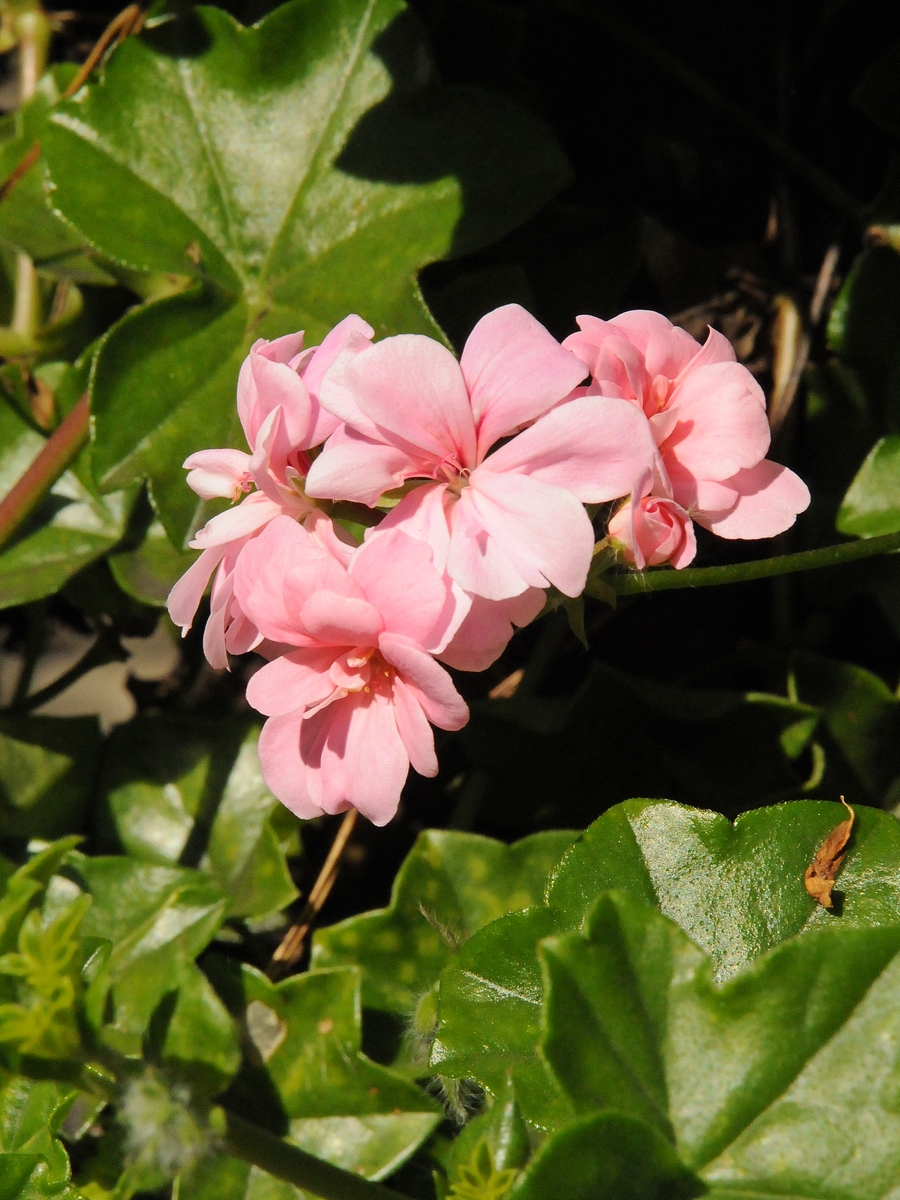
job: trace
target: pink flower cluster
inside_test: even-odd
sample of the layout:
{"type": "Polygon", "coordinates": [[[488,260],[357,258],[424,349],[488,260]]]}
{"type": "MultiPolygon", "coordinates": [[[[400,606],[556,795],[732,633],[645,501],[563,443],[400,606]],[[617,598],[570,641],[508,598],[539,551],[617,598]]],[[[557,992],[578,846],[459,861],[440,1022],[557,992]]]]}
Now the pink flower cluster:
{"type": "Polygon", "coordinates": [[[202,450],[187,459],[188,483],[202,498],[230,498],[233,506],[207,523],[191,544],[203,552],[169,595],[169,614],[186,633],[214,574],[203,649],[213,666],[227,667],[229,655],[255,650],[269,661],[250,680],[247,700],[268,718],[259,741],[263,774],[274,793],[300,817],[356,808],[379,826],[393,817],[410,764],[424,776],[438,772],[431,726],[456,731],[469,713],[444,666],[483,671],[501,654],[513,632],[540,613],[550,586],[572,598],[582,593],[596,542],[586,506],[616,502],[607,534],[626,562],[685,567],[696,553],[693,521],[726,538],[765,538],[786,530],[810,501],[806,487],[792,472],[765,459],[770,438],[763,393],[722,336],[712,331],[703,347],[657,313],[631,312],[606,322],[587,316],[561,345],[523,308],[511,304],[487,315],[476,325],[458,361],[442,344],[421,335],[401,335],[374,342],[371,327],[350,315],[316,348],[304,350],[302,333],[255,344],[241,370],[236,403],[250,450],[202,450]],[[330,514],[334,501],[350,501],[372,508],[372,526],[360,546],[330,514]]]}

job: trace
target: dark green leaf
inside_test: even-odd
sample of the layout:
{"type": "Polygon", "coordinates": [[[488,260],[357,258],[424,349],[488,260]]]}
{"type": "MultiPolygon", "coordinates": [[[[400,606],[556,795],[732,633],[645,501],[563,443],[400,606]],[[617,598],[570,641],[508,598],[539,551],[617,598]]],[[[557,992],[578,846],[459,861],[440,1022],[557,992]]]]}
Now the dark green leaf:
{"type": "Polygon", "coordinates": [[[877,805],[896,804],[900,797],[892,794],[892,786],[900,777],[900,702],[880,678],[856,665],[801,653],[794,660],[794,685],[801,699],[817,706],[822,715],[821,740],[826,752],[827,770],[822,782],[823,791],[842,794],[852,803],[859,800],[877,805]]]}
{"type": "Polygon", "coordinates": [[[21,1076],[4,1074],[0,1082],[0,1200],[35,1200],[54,1197],[58,1200],[68,1200],[70,1171],[68,1156],[57,1135],[76,1094],[73,1088],[46,1081],[34,1081],[21,1076]]]}
{"type": "Polygon", "coordinates": [[[110,555],[109,564],[116,582],[126,593],[142,603],[163,608],[174,584],[192,564],[196,554],[181,552],[173,546],[160,522],[154,521],[149,524],[138,545],[110,555]]]}
{"type": "Polygon", "coordinates": [[[242,719],[207,721],[176,716],[140,717],[115,732],[109,741],[101,784],[117,839],[130,855],[147,863],[196,865],[209,874],[227,895],[229,916],[262,917],[287,906],[297,895],[270,819],[278,804],[263,782],[256,749],[258,730],[242,719]]]}
{"type": "Polygon", "coordinates": [[[853,536],[868,537],[900,531],[900,437],[892,436],[879,440],[864,462],[845,496],[838,514],[837,527],[840,532],[853,536]]]}
{"type": "Polygon", "coordinates": [[[481,1146],[486,1146],[490,1154],[490,1166],[494,1173],[517,1170],[525,1164],[530,1154],[527,1127],[522,1117],[511,1076],[496,1101],[489,1097],[487,1111],[471,1119],[451,1145],[447,1163],[448,1182],[451,1189],[460,1177],[460,1169],[479,1160],[481,1146]]]}
{"type": "MultiPolygon", "coordinates": [[[[39,160],[17,183],[0,205],[0,239],[28,254],[43,271],[58,277],[100,283],[113,283],[112,277],[95,262],[85,239],[49,208],[45,193],[45,165],[39,160]]],[[[29,151],[44,135],[47,117],[53,105],[58,102],[66,77],[73,73],[68,64],[44,75],[34,96],[0,123],[0,181],[6,181],[29,151]]]]}
{"type": "MultiPolygon", "coordinates": [[[[71,855],[69,870],[94,900],[82,927],[82,935],[112,942],[109,956],[88,991],[88,1004],[96,1020],[105,1020],[102,1035],[109,1044],[124,1054],[139,1055],[152,1017],[160,1027],[153,1033],[165,1057],[172,1046],[174,1059],[180,1062],[185,1044],[193,1047],[195,1061],[217,1072],[223,1058],[221,1006],[193,976],[197,970],[193,961],[214,935],[225,915],[227,900],[210,878],[198,871],[143,864],[124,857],[91,857],[71,855]],[[195,1030],[179,1031],[179,988],[187,985],[189,998],[200,996],[198,1003],[218,1013],[209,1036],[198,1037],[195,1030]]],[[[196,1018],[196,1003],[187,1001],[182,1013],[189,1026],[196,1018]]]]}
{"type": "Polygon", "coordinates": [[[0,720],[0,829],[4,836],[49,839],[82,828],[88,803],[91,798],[101,744],[100,730],[94,718],[8,717],[0,720]]]}
{"type": "MultiPolygon", "coordinates": [[[[847,816],[839,803],[795,802],[741,814],[732,825],[724,816],[663,801],[632,800],[616,807],[597,820],[562,860],[548,891],[548,902],[560,914],[561,928],[578,928],[601,890],[617,889],[660,908],[712,957],[718,978],[730,976],[760,954],[795,934],[827,925],[836,918],[812,900],[803,887],[803,874],[824,837],[847,816]]],[[[897,922],[900,917],[900,881],[894,865],[900,860],[900,822],[890,815],[860,805],[850,847],[836,885],[843,898],[840,920],[843,926],[868,927],[897,922]]]]}
{"type": "Polygon", "coordinates": [[[363,967],[363,1000],[368,1007],[407,1017],[452,957],[458,945],[488,923],[509,912],[526,908],[542,899],[546,876],[575,838],[573,832],[557,831],[534,835],[511,846],[471,834],[429,830],[421,835],[394,880],[391,904],[387,909],[362,915],[316,932],[312,962],[316,967],[354,964],[363,967]]]}
{"type": "Polygon", "coordinates": [[[511,1075],[525,1120],[541,1129],[557,1128],[573,1111],[537,1051],[541,1025],[542,981],[536,950],[538,941],[562,928],[557,913],[543,906],[507,915],[482,929],[463,947],[441,976],[439,992],[439,1024],[431,1055],[431,1066],[436,1072],[457,1079],[473,1079],[497,1097],[501,1096],[511,1075]]]}
{"type": "MultiPolygon", "coordinates": [[[[233,1012],[243,1012],[245,1064],[223,1099],[225,1106],[285,1133],[288,1140],[311,1153],[372,1179],[382,1178],[396,1170],[429,1135],[441,1118],[435,1104],[422,1090],[360,1054],[359,972],[351,969],[310,972],[273,986],[258,972],[246,966],[220,985],[233,1012]]],[[[250,1192],[250,1167],[221,1156],[203,1163],[182,1181],[179,1195],[188,1200],[217,1196],[226,1200],[257,1196],[256,1185],[267,1200],[297,1193],[254,1171],[255,1184],[250,1192]]]]}
{"type": "Polygon", "coordinates": [[[617,1113],[600,1113],[573,1122],[549,1137],[528,1169],[509,1194],[509,1200],[607,1200],[685,1200],[702,1192],[702,1187],[680,1162],[672,1149],[660,1136],[638,1122],[617,1113]]]}
{"type": "Polygon", "coordinates": [[[828,334],[831,346],[839,355],[843,363],[854,371],[860,383],[877,426],[876,436],[886,430],[900,432],[900,254],[888,247],[877,247],[861,253],[844,283],[829,318],[828,334]]]}
{"type": "Polygon", "coordinates": [[[549,824],[558,819],[589,821],[601,810],[633,795],[662,795],[737,812],[751,804],[802,794],[805,770],[795,763],[815,732],[818,716],[814,708],[778,696],[686,689],[655,684],[596,663],[572,701],[524,697],[479,704],[461,737],[472,763],[489,774],[485,795],[492,822],[549,824]]]}
{"type": "MultiPolygon", "coordinates": [[[[11,544],[0,553],[0,609],[42,598],[55,592],[76,572],[104,553],[119,540],[124,530],[127,511],[133,497],[121,492],[101,497],[84,483],[87,454],[83,454],[74,468],[63,475],[11,544]]],[[[0,494],[6,494],[29,466],[45,444],[45,439],[37,433],[7,404],[0,402],[0,494]]]]}

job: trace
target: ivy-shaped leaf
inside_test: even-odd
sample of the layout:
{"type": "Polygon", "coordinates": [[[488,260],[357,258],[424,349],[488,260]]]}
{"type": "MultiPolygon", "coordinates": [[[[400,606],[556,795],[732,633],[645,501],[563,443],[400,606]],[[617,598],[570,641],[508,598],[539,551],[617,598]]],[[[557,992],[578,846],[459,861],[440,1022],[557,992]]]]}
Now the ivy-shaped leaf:
{"type": "Polygon", "coordinates": [[[313,966],[320,967],[351,964],[363,967],[363,1001],[368,1007],[406,1017],[436,979],[459,945],[476,931],[506,913],[527,907],[541,900],[548,874],[577,835],[568,831],[554,831],[528,837],[510,846],[472,834],[432,830],[421,834],[395,879],[389,908],[355,917],[317,932],[313,948],[313,966]]]}
{"type": "Polygon", "coordinates": [[[399,0],[342,0],[329,4],[292,0],[252,28],[243,28],[221,9],[201,8],[125,42],[111,59],[101,80],[55,110],[42,143],[50,170],[53,206],[96,248],[123,267],[177,276],[188,290],[130,314],[115,328],[101,351],[91,391],[96,430],[94,466],[106,488],[150,477],[155,504],[170,535],[179,546],[195,512],[180,469],[184,456],[204,445],[224,445],[237,438],[233,396],[238,367],[253,339],[305,328],[312,343],[348,312],[358,311],[383,334],[402,330],[436,333],[418,292],[415,275],[428,262],[490,242],[529,216],[566,181],[567,165],[547,129],[507,100],[472,88],[437,86],[422,37],[399,0]]]}
{"type": "Polygon", "coordinates": [[[107,745],[101,781],[111,837],[134,858],[147,863],[193,865],[208,873],[228,896],[228,915],[260,918],[287,907],[297,894],[271,820],[279,805],[263,782],[256,747],[259,730],[242,719],[212,721],[160,715],[138,718],[114,732],[107,745]]]}
{"type": "MultiPolygon", "coordinates": [[[[309,972],[274,985],[251,967],[235,969],[223,963],[209,969],[233,1013],[241,1019],[244,1035],[244,1065],[222,1100],[227,1107],[277,1131],[304,1150],[371,1179],[380,1179],[392,1173],[417,1149],[441,1120],[436,1103],[419,1088],[365,1057],[360,1050],[359,972],[351,968],[309,972]]],[[[200,1164],[180,1181],[181,1200],[249,1200],[249,1196],[296,1196],[296,1190],[276,1183],[248,1165],[219,1155],[200,1164]]]]}

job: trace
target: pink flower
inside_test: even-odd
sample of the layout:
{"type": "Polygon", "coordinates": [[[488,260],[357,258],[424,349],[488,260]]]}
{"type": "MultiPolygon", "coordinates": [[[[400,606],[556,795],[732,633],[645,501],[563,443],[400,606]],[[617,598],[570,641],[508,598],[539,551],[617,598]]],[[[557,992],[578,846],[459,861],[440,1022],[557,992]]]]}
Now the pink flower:
{"type": "Polygon", "coordinates": [[[521,307],[512,304],[488,314],[475,327],[458,362],[446,348],[426,336],[393,336],[337,362],[320,389],[321,403],[343,422],[312,466],[306,483],[309,496],[351,499],[374,506],[383,493],[415,478],[432,481],[414,490],[399,503],[384,525],[409,532],[427,526],[438,570],[445,571],[467,593],[499,602],[551,584],[572,597],[583,589],[593,547],[593,531],[582,502],[600,502],[629,494],[652,460],[655,451],[645,423],[626,400],[574,400],[562,409],[555,408],[584,377],[586,368],[521,307]],[[515,434],[511,441],[489,454],[498,440],[515,434]]]}
{"type": "Polygon", "coordinates": [[[301,818],[356,808],[379,826],[394,816],[410,764],[422,775],[434,776],[438,768],[429,721],[443,729],[459,730],[469,718],[466,705],[432,654],[443,647],[459,619],[452,596],[434,567],[428,546],[398,531],[372,538],[357,549],[320,546],[298,523],[279,516],[242,551],[235,573],[235,592],[241,608],[265,638],[293,649],[265,665],[250,679],[247,700],[268,717],[258,747],[264,776],[273,793],[301,818]]]}
{"type": "Polygon", "coordinates": [[[658,313],[634,310],[606,322],[590,316],[578,317],[580,331],[563,342],[591,371],[588,395],[625,398],[646,415],[659,451],[653,473],[634,494],[641,497],[637,511],[617,512],[611,527],[637,565],[667,561],[683,568],[694,554],[693,535],[688,536],[686,516],[725,538],[763,538],[783,532],[810,503],[808,488],[793,472],[764,458],[771,442],[764,395],[748,370],[735,361],[734,349],[722,335],[711,329],[703,346],[658,313]],[[665,546],[671,548],[667,558],[660,558],[665,546]]]}
{"type": "Polygon", "coordinates": [[[188,632],[212,573],[217,572],[211,595],[211,614],[204,633],[204,652],[213,667],[228,667],[228,653],[240,654],[257,646],[262,638],[236,605],[233,589],[234,569],[241,551],[275,516],[288,515],[301,522],[314,511],[301,486],[310,464],[305,450],[320,443],[336,429],[339,422],[319,405],[318,391],[324,374],[347,345],[366,346],[374,331],[357,316],[349,316],[332,330],[319,347],[302,350],[303,332],[266,342],[262,338],[254,344],[240,371],[237,393],[238,413],[251,453],[228,448],[199,451],[185,460],[189,485],[202,499],[227,498],[235,501],[248,492],[239,505],[211,519],[189,544],[203,552],[171,591],[167,605],[173,622],[188,632]]]}

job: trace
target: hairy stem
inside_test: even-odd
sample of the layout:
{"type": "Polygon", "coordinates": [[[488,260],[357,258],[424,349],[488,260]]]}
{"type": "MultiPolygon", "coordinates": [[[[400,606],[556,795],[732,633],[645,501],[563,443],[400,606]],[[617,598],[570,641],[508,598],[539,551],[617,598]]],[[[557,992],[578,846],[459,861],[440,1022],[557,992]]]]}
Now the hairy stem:
{"type": "Polygon", "coordinates": [[[35,459],[0,504],[0,550],[4,547],[79,453],[88,439],[90,416],[87,396],[83,396],[51,436],[35,459]]]}
{"type": "MultiPolygon", "coordinates": [[[[618,595],[636,595],[656,591],[724,585],[789,574],[801,571],[837,566],[858,560],[900,550],[900,532],[767,559],[714,567],[677,570],[666,569],[607,575],[600,581],[612,587],[618,595]]],[[[589,582],[586,592],[593,594],[592,586],[589,582]]]]}
{"type": "Polygon", "coordinates": [[[226,1152],[323,1200],[410,1200],[405,1196],[380,1184],[367,1181],[352,1173],[337,1167],[293,1146],[263,1129],[223,1109],[226,1126],[225,1141],[226,1152]]]}

